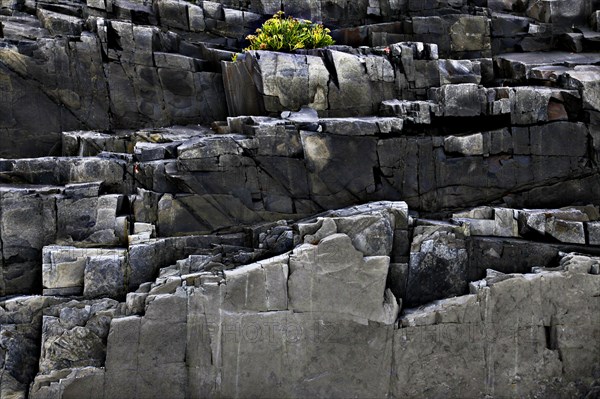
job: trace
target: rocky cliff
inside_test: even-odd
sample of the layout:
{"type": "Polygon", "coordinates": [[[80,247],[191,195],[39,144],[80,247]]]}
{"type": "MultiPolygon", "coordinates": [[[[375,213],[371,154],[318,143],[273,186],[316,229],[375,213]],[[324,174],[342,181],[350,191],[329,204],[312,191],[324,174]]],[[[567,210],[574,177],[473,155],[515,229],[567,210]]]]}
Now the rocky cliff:
{"type": "Polygon", "coordinates": [[[468,0],[250,1],[114,0],[60,1],[0,0],[0,394],[1,398],[188,398],[222,397],[593,398],[600,395],[600,5],[597,0],[468,0]],[[337,45],[293,54],[253,51],[239,55],[246,36],[277,10],[327,24],[337,45]]]}

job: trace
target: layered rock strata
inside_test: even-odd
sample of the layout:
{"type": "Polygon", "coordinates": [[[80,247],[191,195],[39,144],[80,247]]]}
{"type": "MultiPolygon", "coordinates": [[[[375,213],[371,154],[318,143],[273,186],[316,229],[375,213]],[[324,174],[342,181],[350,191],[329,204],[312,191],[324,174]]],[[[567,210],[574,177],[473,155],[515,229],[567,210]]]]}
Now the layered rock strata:
{"type": "MultiPolygon", "coordinates": [[[[39,372],[30,391],[31,397],[203,397],[212,396],[345,397],[349,395],[419,397],[425,394],[453,397],[505,397],[556,394],[563,397],[587,392],[597,373],[594,360],[600,355],[597,339],[600,327],[592,315],[599,312],[600,264],[597,256],[560,252],[557,245],[546,249],[553,254],[548,262],[530,255],[525,274],[480,270],[484,280],[455,282],[455,270],[469,275],[468,256],[460,257],[458,232],[452,242],[416,233],[425,229],[440,237],[452,226],[410,218],[403,203],[383,203],[339,212],[295,225],[297,247],[283,255],[219,273],[180,262],[162,270],[158,279],[127,295],[126,302],[78,299],[68,302],[51,296],[45,307],[39,372]],[[398,319],[403,301],[415,301],[413,290],[428,286],[414,281],[424,269],[423,258],[428,259],[426,267],[437,269],[435,275],[454,285],[456,297],[438,300],[419,308],[406,308],[398,319]],[[391,277],[397,289],[402,279],[391,271],[399,266],[392,263],[403,243],[401,238],[410,226],[415,226],[404,287],[397,299],[385,280],[391,277]],[[269,381],[268,385],[257,386],[256,381],[269,381]]],[[[16,317],[12,300],[3,303],[5,317],[16,317]]],[[[469,239],[470,224],[452,225],[469,239]]],[[[16,309],[34,309],[33,298],[16,309]]],[[[14,321],[7,327],[27,325],[29,319],[14,321]]],[[[14,374],[10,361],[5,363],[5,376],[14,374]]]]}
{"type": "Polygon", "coordinates": [[[600,392],[600,46],[600,4],[597,0],[307,1],[149,1],[91,0],[87,2],[0,0],[0,398],[400,397],[489,398],[594,397],[600,392]],[[337,45],[293,54],[253,51],[238,55],[247,35],[278,10],[327,24],[337,45]]]}

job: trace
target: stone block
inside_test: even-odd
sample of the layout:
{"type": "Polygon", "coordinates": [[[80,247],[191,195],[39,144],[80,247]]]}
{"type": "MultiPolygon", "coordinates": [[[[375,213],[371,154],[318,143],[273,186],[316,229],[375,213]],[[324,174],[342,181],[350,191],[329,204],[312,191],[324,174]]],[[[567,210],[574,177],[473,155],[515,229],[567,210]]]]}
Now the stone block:
{"type": "MultiPolygon", "coordinates": [[[[456,84],[469,83],[476,84],[480,84],[482,79],[481,72],[481,64],[478,62],[474,62],[470,60],[439,60],[438,67],[440,79],[439,85],[456,84]]],[[[438,86],[433,84],[427,86],[427,88],[438,86]]]]}
{"type": "Polygon", "coordinates": [[[86,260],[83,283],[83,295],[87,298],[107,297],[114,298],[118,298],[124,295],[125,291],[125,282],[127,270],[125,259],[124,257],[110,256],[90,256],[86,260]]]}
{"type": "Polygon", "coordinates": [[[484,52],[489,51],[491,47],[490,40],[490,26],[487,18],[482,16],[464,16],[458,18],[457,22],[456,22],[450,26],[450,31],[451,49],[456,52],[477,51],[484,52]]]}
{"type": "Polygon", "coordinates": [[[591,223],[587,223],[587,227],[589,239],[588,245],[599,245],[600,247],[600,222],[589,222],[591,223]]]}
{"type": "Polygon", "coordinates": [[[453,232],[451,228],[431,226],[415,227],[415,231],[410,254],[408,279],[406,293],[403,303],[410,307],[415,306],[434,300],[450,296],[464,294],[467,290],[468,255],[464,238],[460,233],[453,232]]]}
{"type": "MultiPolygon", "coordinates": [[[[43,287],[49,290],[62,289],[72,289],[69,294],[83,293],[85,288],[86,270],[88,261],[93,258],[99,261],[104,259],[109,263],[113,261],[119,264],[121,283],[125,272],[125,250],[113,249],[87,249],[64,246],[45,246],[43,252],[43,263],[42,267],[43,287]]],[[[99,279],[98,283],[105,278],[100,271],[92,272],[93,266],[90,270],[88,289],[90,293],[93,293],[95,289],[92,283],[92,279],[99,279]]],[[[53,291],[49,291],[45,293],[50,296],[53,291]]],[[[94,296],[99,293],[94,293],[89,295],[94,296]]],[[[110,280],[117,277],[113,275],[110,280]]],[[[98,266],[102,265],[101,261],[98,266]]],[[[122,293],[122,289],[118,292],[122,293]]]]}
{"type": "Polygon", "coordinates": [[[175,28],[185,30],[190,30],[188,17],[187,2],[176,0],[159,0],[157,2],[158,14],[160,18],[161,24],[167,27],[175,28]]]}
{"type": "Polygon", "coordinates": [[[268,311],[287,310],[287,277],[288,273],[287,256],[282,257],[241,267],[224,273],[227,285],[225,293],[225,308],[230,310],[239,312],[248,311],[268,311]]]}
{"type": "Polygon", "coordinates": [[[499,208],[494,208],[494,235],[500,237],[519,237],[519,232],[518,222],[517,220],[518,216],[513,209],[499,208]]]}
{"type": "Polygon", "coordinates": [[[376,321],[388,324],[394,321],[399,308],[394,299],[390,298],[390,302],[384,304],[385,283],[389,267],[389,257],[383,256],[363,257],[363,254],[355,249],[349,237],[344,234],[334,234],[320,241],[318,245],[303,244],[294,251],[290,259],[289,296],[290,300],[289,307],[296,312],[334,312],[342,317],[376,321]]]}
{"type": "Polygon", "coordinates": [[[546,233],[561,242],[579,244],[586,244],[586,241],[584,228],[584,224],[581,222],[562,220],[555,217],[550,217],[546,223],[546,233]]]}
{"type": "Polygon", "coordinates": [[[480,133],[466,136],[451,136],[444,138],[444,149],[446,153],[453,154],[451,153],[458,154],[465,156],[471,156],[482,155],[484,154],[483,141],[483,135],[480,133]]]}
{"type": "Polygon", "coordinates": [[[84,25],[84,20],[76,17],[67,15],[41,8],[37,8],[37,15],[43,27],[47,29],[52,35],[61,35],[78,36],[82,33],[84,25]]]}
{"type": "Polygon", "coordinates": [[[455,84],[442,86],[439,90],[439,103],[444,116],[451,117],[469,117],[480,116],[485,108],[482,108],[486,102],[484,90],[473,84],[455,84]]]}

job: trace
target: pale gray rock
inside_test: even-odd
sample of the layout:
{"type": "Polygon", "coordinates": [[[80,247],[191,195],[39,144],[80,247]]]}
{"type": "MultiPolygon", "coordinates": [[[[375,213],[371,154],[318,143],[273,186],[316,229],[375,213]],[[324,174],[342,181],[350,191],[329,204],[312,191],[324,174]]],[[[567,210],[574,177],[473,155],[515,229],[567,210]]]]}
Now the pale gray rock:
{"type": "Polygon", "coordinates": [[[483,155],[483,135],[480,133],[477,134],[459,137],[455,136],[449,136],[444,139],[444,150],[448,153],[457,153],[466,156],[483,155]]]}
{"type": "MultiPolygon", "coordinates": [[[[221,312],[228,288],[223,281],[204,279],[194,286],[178,290],[173,294],[148,297],[146,315],[111,319],[105,368],[78,368],[38,376],[33,393],[69,397],[68,392],[88,392],[99,397],[124,393],[135,396],[154,397],[165,395],[185,396],[190,391],[239,397],[250,393],[296,397],[314,396],[345,397],[357,392],[382,397],[390,393],[417,398],[425,392],[434,392],[455,397],[503,392],[508,394],[517,386],[521,393],[543,395],[551,389],[565,397],[584,391],[593,379],[593,369],[581,367],[575,359],[589,363],[597,354],[595,350],[579,346],[599,329],[593,322],[581,324],[581,315],[596,311],[597,303],[590,300],[598,289],[598,277],[588,272],[595,260],[579,255],[562,255],[563,271],[548,271],[533,275],[507,275],[489,270],[487,278],[474,286],[474,294],[441,300],[420,308],[405,311],[398,329],[377,323],[366,323],[331,312],[252,311],[243,307],[248,303],[241,295],[229,303],[242,306],[236,311],[221,312]],[[257,365],[240,374],[238,369],[245,364],[257,365]],[[275,383],[259,387],[256,381],[266,379],[275,383]],[[458,361],[466,362],[459,370],[450,367],[458,361]],[[157,386],[157,381],[169,381],[169,387],[157,386]],[[551,388],[540,385],[539,380],[551,384],[551,388]],[[321,378],[305,378],[316,374],[321,378]]],[[[245,274],[248,278],[260,271],[257,265],[240,269],[238,278],[245,274]]]]}
{"type": "Polygon", "coordinates": [[[313,123],[319,120],[317,111],[315,109],[308,107],[302,107],[299,112],[294,112],[286,111],[281,114],[282,118],[289,120],[296,123],[313,123]]]}
{"type": "Polygon", "coordinates": [[[561,258],[559,266],[565,270],[574,273],[578,273],[583,274],[587,273],[594,274],[599,274],[597,273],[592,273],[597,270],[600,265],[600,258],[582,255],[571,253],[567,254],[561,253],[562,258],[561,258]]]}
{"type": "Polygon", "coordinates": [[[373,55],[358,55],[332,49],[309,51],[305,54],[291,54],[263,51],[251,51],[234,63],[224,63],[225,84],[231,89],[244,86],[252,96],[245,99],[236,99],[229,97],[230,113],[237,115],[264,113],[278,114],[282,111],[299,111],[302,106],[309,106],[324,116],[371,115],[378,109],[381,101],[395,98],[394,82],[395,78],[394,68],[387,58],[373,55]],[[248,79],[253,80],[248,88],[248,79]]]}
{"type": "Polygon", "coordinates": [[[334,218],[337,228],[337,232],[349,236],[354,247],[366,256],[390,256],[392,252],[395,222],[392,216],[388,213],[381,212],[381,213],[374,212],[373,214],[338,218],[334,218]]]}
{"type": "Polygon", "coordinates": [[[302,242],[309,244],[316,245],[323,239],[329,236],[337,233],[337,224],[330,218],[320,218],[314,223],[299,223],[297,226],[299,233],[299,237],[302,242]]]}
{"type": "Polygon", "coordinates": [[[43,319],[42,332],[42,344],[39,365],[41,374],[48,374],[53,370],[90,366],[98,367],[103,365],[106,351],[106,338],[109,332],[110,320],[121,313],[118,302],[107,299],[94,301],[72,301],[59,307],[55,306],[47,311],[43,319]]]}
{"type": "Polygon", "coordinates": [[[337,135],[358,136],[366,136],[374,134],[381,134],[398,133],[402,131],[404,123],[403,119],[398,118],[374,117],[360,117],[358,118],[320,118],[319,123],[324,132],[337,135]]]}
{"type": "Polygon", "coordinates": [[[597,111],[600,111],[600,99],[598,81],[600,77],[600,68],[596,66],[576,66],[574,70],[570,70],[564,73],[565,84],[570,88],[575,88],[581,91],[583,99],[583,104],[584,108],[597,111]]]}
{"type": "Polygon", "coordinates": [[[453,214],[453,218],[458,218],[481,219],[493,219],[494,215],[494,208],[487,206],[482,206],[484,207],[479,207],[471,209],[470,210],[456,213],[453,214]]]}
{"type": "Polygon", "coordinates": [[[258,263],[240,267],[224,273],[227,286],[224,298],[224,309],[239,312],[250,311],[261,312],[287,310],[288,306],[288,299],[287,284],[289,271],[287,255],[282,256],[258,263]]]}
{"type": "Polygon", "coordinates": [[[595,322],[578,323],[577,318],[594,311],[598,304],[590,302],[589,298],[598,286],[597,276],[570,271],[566,273],[550,272],[534,275],[514,275],[490,285],[484,283],[471,295],[439,301],[426,307],[407,312],[401,319],[401,327],[395,335],[394,358],[397,372],[393,392],[397,396],[418,397],[424,393],[454,397],[490,395],[510,395],[514,388],[527,395],[544,395],[551,391],[565,397],[574,395],[578,390],[575,386],[553,380],[565,381],[573,378],[590,381],[592,370],[581,367],[581,363],[573,362],[574,356],[582,356],[587,359],[597,355],[597,347],[587,354],[573,344],[599,327],[595,322]],[[416,370],[409,366],[416,360],[427,365],[416,370]],[[462,362],[463,367],[451,370],[444,365],[462,362]],[[555,295],[561,290],[563,297],[559,304],[555,295]],[[544,381],[553,387],[538,384],[534,381],[544,381]],[[449,386],[450,371],[455,385],[449,386]],[[419,388],[426,380],[428,389],[419,388]]]}
{"type": "MultiPolygon", "coordinates": [[[[559,241],[575,243],[585,243],[585,238],[582,232],[583,225],[592,226],[591,231],[594,223],[586,223],[592,220],[596,220],[598,217],[596,209],[592,207],[579,209],[574,207],[554,210],[525,210],[519,211],[519,226],[520,234],[525,236],[532,232],[543,235],[547,233],[559,241]],[[571,230],[571,233],[566,232],[571,230]]],[[[590,235],[590,244],[592,240],[590,235]]]]}
{"type": "Polygon", "coordinates": [[[67,369],[54,371],[48,375],[36,378],[29,395],[33,398],[50,398],[54,399],[65,398],[75,398],[84,397],[92,399],[102,399],[104,392],[104,370],[94,367],[81,367],[83,368],[67,369]]]}
{"type": "Polygon", "coordinates": [[[600,222],[589,222],[591,223],[587,223],[587,228],[589,237],[589,241],[588,244],[593,245],[600,245],[600,222]]]}
{"type": "Polygon", "coordinates": [[[525,235],[530,232],[534,232],[538,234],[545,235],[546,231],[546,227],[547,219],[546,213],[542,211],[537,211],[524,210],[519,213],[519,224],[520,234],[525,235]]]}
{"type": "Polygon", "coordinates": [[[321,240],[318,245],[304,244],[294,251],[290,259],[290,275],[288,284],[289,288],[290,308],[297,312],[328,312],[339,313],[341,317],[371,320],[389,324],[395,320],[399,308],[391,309],[385,307],[383,297],[389,265],[389,257],[385,256],[364,257],[362,253],[356,250],[348,235],[338,233],[321,240]],[[340,289],[334,289],[337,284],[340,289]]]}
{"type": "Polygon", "coordinates": [[[493,235],[501,237],[518,237],[518,228],[517,215],[514,210],[510,209],[502,208],[494,208],[494,228],[493,235]]]}
{"type": "Polygon", "coordinates": [[[123,286],[128,267],[125,261],[127,251],[116,249],[88,249],[65,246],[46,246],[43,250],[43,256],[42,275],[45,294],[67,292],[71,294],[83,295],[87,297],[106,296],[117,297],[123,294],[123,286]],[[106,274],[102,270],[107,267],[106,274]]]}
{"type": "Polygon", "coordinates": [[[248,393],[259,396],[324,397],[374,396],[379,397],[385,396],[388,391],[390,377],[385,365],[391,363],[391,352],[390,339],[392,332],[391,326],[364,324],[342,319],[328,314],[277,312],[226,316],[223,321],[223,366],[221,391],[225,396],[242,397],[248,393]],[[240,375],[235,372],[240,365],[250,362],[261,366],[255,367],[240,375]],[[270,383],[260,388],[255,381],[266,377],[270,383]],[[249,351],[245,350],[237,351],[236,348],[253,348],[249,351]],[[369,342],[367,350],[364,342],[369,342]],[[332,380],[340,383],[331,384],[332,380]]]}
{"type": "Polygon", "coordinates": [[[353,246],[360,251],[366,256],[390,256],[392,252],[395,226],[395,218],[393,213],[377,210],[367,214],[330,218],[319,218],[316,223],[298,223],[299,239],[305,243],[316,245],[323,239],[336,233],[342,233],[347,235],[351,238],[353,246]]]}
{"type": "Polygon", "coordinates": [[[588,397],[598,390],[597,342],[599,227],[600,181],[598,171],[599,129],[597,0],[466,0],[250,1],[104,0],[44,2],[0,0],[0,158],[0,189],[0,396],[9,398],[332,397],[588,397]],[[300,50],[295,55],[251,50],[230,61],[245,37],[278,10],[326,24],[338,44],[326,49],[300,50]],[[44,297],[12,297],[41,292],[44,297]]]}
{"type": "Polygon", "coordinates": [[[582,222],[578,222],[563,220],[551,216],[546,223],[546,233],[555,238],[559,241],[563,242],[579,244],[586,244],[584,225],[582,222]]]}
{"type": "Polygon", "coordinates": [[[131,293],[128,293],[126,297],[126,302],[127,314],[142,314],[145,309],[145,303],[148,293],[142,293],[135,292],[131,293]]]}
{"type": "Polygon", "coordinates": [[[318,72],[314,76],[310,76],[311,69],[315,71],[324,70],[324,66],[319,58],[312,56],[299,56],[287,54],[264,52],[259,52],[252,59],[256,62],[262,76],[262,86],[258,90],[266,96],[274,98],[275,102],[265,100],[265,111],[270,112],[276,112],[284,110],[298,110],[304,105],[310,106],[318,111],[322,110],[315,98],[316,92],[311,96],[309,81],[313,80],[313,86],[326,88],[328,76],[318,72]],[[320,61],[320,68],[314,66],[320,61]],[[312,66],[309,70],[309,58],[312,66]]]}

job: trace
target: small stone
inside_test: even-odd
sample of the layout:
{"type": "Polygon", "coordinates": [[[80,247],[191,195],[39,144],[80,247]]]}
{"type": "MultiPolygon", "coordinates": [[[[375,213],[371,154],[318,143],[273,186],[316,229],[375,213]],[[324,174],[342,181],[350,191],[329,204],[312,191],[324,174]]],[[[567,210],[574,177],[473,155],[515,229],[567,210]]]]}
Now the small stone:
{"type": "Polygon", "coordinates": [[[83,293],[86,298],[107,297],[115,298],[123,295],[125,287],[125,275],[124,258],[114,256],[94,256],[88,258],[85,265],[84,284],[84,288],[83,293]]]}
{"type": "Polygon", "coordinates": [[[483,155],[483,135],[480,133],[466,136],[449,136],[444,139],[444,150],[448,153],[455,153],[460,154],[466,156],[483,155]]]}
{"type": "Polygon", "coordinates": [[[562,220],[556,217],[552,217],[547,220],[546,227],[546,233],[562,242],[578,244],[586,244],[585,237],[584,226],[582,222],[577,222],[562,220]]]}
{"type": "Polygon", "coordinates": [[[589,222],[588,224],[587,222],[587,227],[589,240],[588,244],[591,245],[596,245],[600,246],[600,222],[589,222]]]}

